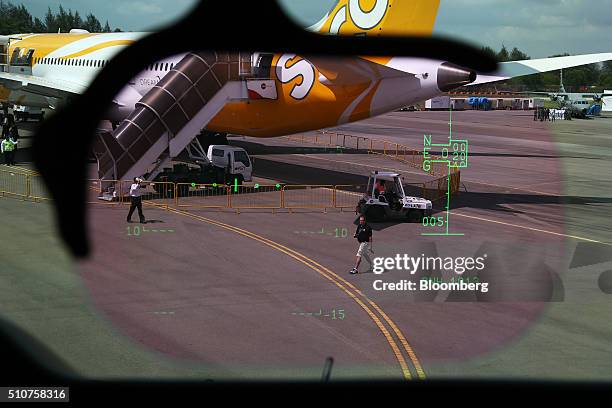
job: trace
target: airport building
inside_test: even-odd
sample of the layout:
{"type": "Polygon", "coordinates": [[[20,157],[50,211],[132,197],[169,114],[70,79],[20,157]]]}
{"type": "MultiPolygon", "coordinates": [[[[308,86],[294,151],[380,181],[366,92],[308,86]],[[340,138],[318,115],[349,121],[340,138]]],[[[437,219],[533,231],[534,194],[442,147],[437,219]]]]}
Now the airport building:
{"type": "Polygon", "coordinates": [[[491,93],[474,93],[459,91],[461,92],[450,92],[445,95],[430,99],[424,102],[423,106],[425,110],[447,110],[452,107],[453,110],[532,110],[545,105],[546,98],[535,98],[519,97],[514,93],[507,92],[491,93]]]}

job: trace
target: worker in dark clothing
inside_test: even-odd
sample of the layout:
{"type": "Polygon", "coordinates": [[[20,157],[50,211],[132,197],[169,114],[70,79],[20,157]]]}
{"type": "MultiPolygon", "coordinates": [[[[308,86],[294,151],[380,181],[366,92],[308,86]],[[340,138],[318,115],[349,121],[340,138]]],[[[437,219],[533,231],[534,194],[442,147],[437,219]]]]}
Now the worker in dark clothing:
{"type": "Polygon", "coordinates": [[[0,136],[2,139],[6,139],[9,135],[10,127],[15,122],[11,120],[12,116],[10,114],[6,114],[8,115],[5,115],[2,124],[2,131],[0,136]]]}
{"type": "Polygon", "coordinates": [[[15,122],[13,122],[9,127],[8,135],[16,142],[18,142],[19,138],[19,131],[17,126],[15,122]]]}
{"type": "MultiPolygon", "coordinates": [[[[127,218],[127,222],[131,222],[131,217],[135,209],[137,209],[140,221],[143,225],[146,221],[142,209],[142,204],[141,189],[145,188],[148,183],[141,178],[135,177],[133,180],[133,184],[131,184],[129,193],[131,201],[130,209],[127,218]]],[[[154,183],[149,183],[152,185],[154,183]]]]}
{"type": "Polygon", "coordinates": [[[368,252],[373,252],[372,245],[372,228],[366,223],[364,215],[359,218],[359,224],[355,233],[354,238],[358,239],[359,245],[358,251],[356,255],[356,263],[354,268],[350,270],[349,274],[357,274],[362,258],[364,256],[370,265],[370,270],[374,269],[373,268],[373,263],[368,252]]]}

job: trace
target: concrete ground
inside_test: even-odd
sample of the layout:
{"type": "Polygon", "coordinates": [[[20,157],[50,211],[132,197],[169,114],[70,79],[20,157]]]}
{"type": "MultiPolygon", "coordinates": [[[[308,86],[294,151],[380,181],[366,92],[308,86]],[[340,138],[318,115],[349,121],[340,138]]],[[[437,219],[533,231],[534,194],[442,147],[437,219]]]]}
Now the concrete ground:
{"type": "MultiPolygon", "coordinates": [[[[419,224],[397,223],[374,224],[374,256],[487,256],[485,270],[463,276],[490,284],[488,293],[436,291],[422,292],[376,291],[373,281],[393,282],[429,275],[423,272],[387,271],[381,275],[365,273],[349,276],[357,246],[352,238],[356,220],[353,212],[309,210],[273,213],[267,210],[234,211],[145,208],[148,224],[125,223],[126,207],[90,205],[90,228],[94,251],[90,260],[74,265],[54,233],[51,205],[0,198],[5,223],[2,241],[9,245],[11,256],[0,268],[1,314],[25,328],[84,375],[98,377],[278,378],[319,378],[327,356],[336,359],[331,379],[356,378],[482,377],[486,378],[611,379],[612,362],[609,358],[612,271],[609,177],[612,152],[612,119],[548,123],[533,122],[527,112],[454,112],[454,135],[470,140],[470,167],[461,173],[466,190],[451,205],[449,230],[464,236],[421,236],[429,230],[419,224]]],[[[281,139],[260,140],[237,138],[233,143],[249,145],[259,177],[283,182],[313,184],[358,184],[374,166],[396,168],[407,174],[408,182],[420,182],[423,176],[406,166],[374,156],[318,151],[281,139]]],[[[341,127],[342,132],[395,141],[422,149],[422,133],[430,133],[441,144],[448,135],[448,112],[399,112],[341,127]]],[[[450,279],[450,273],[432,277],[450,279]]]]}

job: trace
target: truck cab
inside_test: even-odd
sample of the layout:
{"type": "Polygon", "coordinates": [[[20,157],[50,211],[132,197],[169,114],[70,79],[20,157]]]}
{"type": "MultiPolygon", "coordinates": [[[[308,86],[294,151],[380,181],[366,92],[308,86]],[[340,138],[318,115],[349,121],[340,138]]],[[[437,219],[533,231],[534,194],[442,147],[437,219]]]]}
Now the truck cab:
{"type": "Polygon", "coordinates": [[[209,145],[207,156],[213,166],[221,169],[225,169],[225,174],[230,176],[232,178],[236,178],[239,182],[246,181],[252,181],[253,164],[252,160],[248,154],[243,148],[226,145],[209,145]]]}

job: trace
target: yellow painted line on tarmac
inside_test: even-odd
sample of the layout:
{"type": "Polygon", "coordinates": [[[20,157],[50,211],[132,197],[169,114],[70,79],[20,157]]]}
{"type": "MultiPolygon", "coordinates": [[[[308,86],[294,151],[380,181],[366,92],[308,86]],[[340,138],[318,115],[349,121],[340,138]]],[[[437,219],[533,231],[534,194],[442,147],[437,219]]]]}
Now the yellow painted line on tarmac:
{"type": "Polygon", "coordinates": [[[185,216],[211,224],[231,231],[271,247],[287,255],[315,271],[338,287],[356,302],[368,315],[374,322],[389,344],[402,370],[403,375],[405,379],[411,379],[412,377],[405,358],[395,340],[391,335],[378,316],[356,295],[344,286],[343,283],[354,290],[357,294],[361,296],[373,307],[377,310],[399,338],[401,344],[411,360],[420,379],[425,379],[425,374],[419,361],[397,325],[382,311],[382,309],[351,284],[327,268],[323,267],[315,261],[296,251],[276,242],[243,229],[211,219],[173,208],[169,208],[170,212],[185,216]]]}
{"type": "Polygon", "coordinates": [[[612,246],[612,243],[609,243],[591,239],[567,234],[559,233],[541,229],[531,227],[494,220],[476,216],[472,216],[455,212],[451,212],[451,215],[455,215],[461,217],[479,220],[481,221],[493,223],[532,231],[537,232],[579,240],[588,242],[601,244],[605,245],[612,246]]]}

